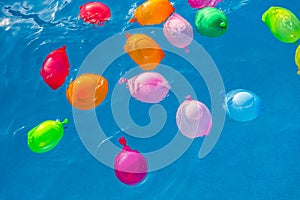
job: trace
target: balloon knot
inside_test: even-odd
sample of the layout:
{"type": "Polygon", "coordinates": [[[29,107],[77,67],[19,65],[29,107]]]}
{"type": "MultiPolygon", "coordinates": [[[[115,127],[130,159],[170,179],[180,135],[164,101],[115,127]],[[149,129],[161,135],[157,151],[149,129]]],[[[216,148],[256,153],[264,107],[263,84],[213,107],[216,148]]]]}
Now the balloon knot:
{"type": "Polygon", "coordinates": [[[119,84],[127,83],[127,79],[126,78],[122,78],[119,80],[119,84]]]}
{"type": "Polygon", "coordinates": [[[125,147],[126,145],[127,147],[126,142],[126,141],[125,137],[121,137],[120,139],[119,137],[119,142],[121,145],[125,147]]]}
{"type": "Polygon", "coordinates": [[[186,47],[184,48],[186,53],[189,53],[189,49],[186,47]]]}
{"type": "Polygon", "coordinates": [[[128,39],[130,37],[130,33],[126,33],[126,38],[128,39]]]}
{"type": "Polygon", "coordinates": [[[191,95],[188,95],[184,98],[187,98],[185,99],[191,101],[192,100],[191,95]]]}
{"type": "Polygon", "coordinates": [[[221,22],[220,25],[220,27],[225,28],[226,27],[226,23],[225,22],[221,22]]]}
{"type": "Polygon", "coordinates": [[[62,122],[63,125],[68,123],[68,118],[65,118],[62,122]]]}
{"type": "Polygon", "coordinates": [[[135,23],[137,20],[134,18],[132,18],[128,21],[131,23],[135,23]]]}

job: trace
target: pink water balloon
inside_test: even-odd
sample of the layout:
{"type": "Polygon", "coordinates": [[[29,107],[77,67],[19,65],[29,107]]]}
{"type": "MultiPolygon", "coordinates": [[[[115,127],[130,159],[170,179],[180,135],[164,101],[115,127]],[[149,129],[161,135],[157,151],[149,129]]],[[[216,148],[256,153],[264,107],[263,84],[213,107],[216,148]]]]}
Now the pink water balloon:
{"type": "Polygon", "coordinates": [[[120,83],[126,82],[130,92],[133,97],[138,100],[142,102],[149,103],[158,103],[164,99],[168,93],[170,88],[170,87],[167,80],[160,74],[155,72],[145,72],[143,73],[138,75],[128,80],[124,78],[120,79],[119,83],[122,84],[120,83]]]}
{"type": "Polygon", "coordinates": [[[211,114],[209,110],[204,104],[199,101],[193,100],[188,95],[187,98],[179,107],[176,114],[176,122],[178,127],[182,134],[189,138],[192,138],[201,137],[209,134],[212,124],[212,119],[211,114]]]}
{"type": "Polygon", "coordinates": [[[147,174],[148,170],[148,166],[147,161],[142,154],[135,150],[132,150],[126,143],[126,139],[123,137],[119,139],[119,143],[124,146],[123,147],[122,151],[115,157],[114,164],[114,168],[115,174],[120,181],[125,184],[128,185],[132,186],[137,184],[144,180],[147,174]]]}
{"type": "Polygon", "coordinates": [[[194,35],[193,30],[193,29],[190,23],[178,14],[173,14],[165,23],[163,28],[164,34],[167,39],[170,43],[176,47],[181,48],[186,48],[193,40],[194,35]]]}
{"type": "Polygon", "coordinates": [[[218,3],[224,1],[222,0],[188,0],[188,2],[192,8],[201,9],[199,8],[210,7],[215,7],[218,3]]]}

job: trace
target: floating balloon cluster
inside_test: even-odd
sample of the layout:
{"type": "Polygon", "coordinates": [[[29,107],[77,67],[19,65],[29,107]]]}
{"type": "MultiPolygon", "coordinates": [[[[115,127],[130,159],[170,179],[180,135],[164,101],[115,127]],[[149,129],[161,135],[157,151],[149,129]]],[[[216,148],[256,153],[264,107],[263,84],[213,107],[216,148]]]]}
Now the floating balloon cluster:
{"type": "MultiPolygon", "coordinates": [[[[147,71],[129,79],[121,78],[119,84],[125,83],[132,97],[144,103],[159,103],[165,99],[171,87],[166,78],[157,72],[152,72],[164,58],[165,54],[159,45],[150,36],[143,34],[128,35],[124,50],[129,56],[141,69],[147,71]]],[[[148,0],[136,9],[130,22],[138,22],[141,26],[160,24],[164,22],[163,31],[167,40],[176,47],[185,49],[188,53],[187,47],[193,40],[194,34],[192,25],[175,11],[173,5],[167,0],[148,0]]],[[[69,84],[66,93],[67,99],[74,108],[82,110],[90,110],[101,104],[107,96],[109,84],[105,77],[95,74],[82,74],[69,84]]],[[[203,103],[197,100],[193,100],[188,95],[185,101],[179,106],[176,115],[176,123],[178,128],[183,135],[191,139],[204,136],[209,134],[213,123],[210,111],[203,103]]],[[[142,182],[147,174],[148,166],[146,158],[139,152],[129,147],[124,137],[118,141],[123,147],[122,151],[115,157],[114,164],[115,175],[121,182],[131,186],[142,182]]],[[[220,0],[187,0],[191,7],[198,9],[195,16],[195,26],[200,35],[211,37],[216,37],[225,34],[228,28],[228,20],[226,16],[221,10],[214,8],[220,0]]],[[[250,121],[259,116],[263,109],[262,102],[256,94],[248,90],[238,89],[230,92],[224,96],[224,109],[231,118],[238,121],[250,121]]],[[[294,43],[300,38],[300,22],[294,14],[286,9],[278,7],[272,7],[263,14],[262,19],[276,38],[283,42],[294,43]]],[[[51,150],[58,145],[64,133],[64,126],[68,121],[66,118],[63,122],[50,120],[43,122],[28,132],[28,146],[33,152],[44,153],[51,150]]],[[[47,85],[54,90],[63,85],[69,73],[70,66],[65,45],[63,47],[53,51],[47,56],[39,73],[47,85]]],[[[90,2],[81,6],[79,15],[86,23],[99,25],[103,26],[111,17],[111,12],[108,6],[99,2],[90,2]]],[[[298,67],[298,74],[300,74],[300,46],[298,46],[295,56],[295,61],[298,67]]]]}

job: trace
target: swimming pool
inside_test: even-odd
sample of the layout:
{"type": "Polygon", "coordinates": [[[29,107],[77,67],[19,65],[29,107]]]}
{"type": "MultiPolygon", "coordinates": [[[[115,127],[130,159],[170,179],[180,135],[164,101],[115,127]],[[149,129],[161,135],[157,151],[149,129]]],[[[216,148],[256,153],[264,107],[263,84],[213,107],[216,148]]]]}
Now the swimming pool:
{"type": "MultiPolygon", "coordinates": [[[[74,79],[83,61],[94,48],[103,41],[124,31],[138,28],[139,24],[127,24],[131,16],[129,11],[144,1],[114,1],[103,0],[112,10],[112,18],[103,28],[86,24],[78,19],[79,6],[86,1],[57,1],[53,0],[20,2],[3,0],[0,4],[1,12],[0,20],[1,50],[1,97],[0,154],[1,162],[0,174],[1,180],[0,199],[119,199],[123,198],[150,199],[300,199],[299,171],[300,135],[299,78],[294,60],[296,45],[282,43],[275,39],[261,20],[262,13],[274,5],[288,8],[299,16],[300,3],[270,1],[266,2],[251,1],[247,3],[233,2],[224,5],[229,21],[229,29],[225,35],[213,39],[200,36],[195,31],[195,39],[209,54],[217,65],[227,91],[239,88],[249,89],[259,95],[264,104],[264,112],[254,121],[243,123],[234,121],[227,117],[221,136],[213,150],[204,159],[199,159],[198,153],[204,138],[195,139],[188,149],[180,158],[170,165],[157,171],[149,173],[144,183],[134,187],[126,186],[118,181],[112,169],[102,164],[89,153],[82,143],[75,127],[72,108],[65,97],[66,83],[56,91],[52,91],[42,80],[39,73],[42,63],[49,52],[66,44],[71,66],[71,71],[67,81],[74,79]],[[45,154],[33,154],[27,147],[26,132],[37,124],[48,119],[63,119],[69,117],[70,122],[61,143],[52,151],[45,154]]],[[[151,138],[137,138],[124,134],[130,145],[141,152],[149,152],[164,147],[176,134],[175,114],[179,103],[171,92],[167,101],[162,101],[161,105],[166,109],[167,119],[166,124],[160,132],[151,138]]],[[[173,67],[189,80],[200,100],[210,107],[210,98],[208,90],[202,77],[185,60],[178,58],[173,54],[167,52],[162,64],[173,67]]],[[[99,122],[108,138],[121,130],[114,121],[110,106],[113,89],[110,89],[106,100],[96,109],[99,122]]],[[[112,63],[104,74],[113,86],[134,65],[128,56],[123,55],[112,63]]],[[[132,118],[139,126],[144,126],[151,122],[148,116],[149,105],[132,100],[129,107],[132,118]]],[[[195,11],[188,6],[187,1],[173,1],[177,12],[193,24],[195,11]]],[[[118,135],[110,139],[116,145],[118,135]]],[[[162,155],[161,159],[165,159],[168,155],[162,155]]]]}

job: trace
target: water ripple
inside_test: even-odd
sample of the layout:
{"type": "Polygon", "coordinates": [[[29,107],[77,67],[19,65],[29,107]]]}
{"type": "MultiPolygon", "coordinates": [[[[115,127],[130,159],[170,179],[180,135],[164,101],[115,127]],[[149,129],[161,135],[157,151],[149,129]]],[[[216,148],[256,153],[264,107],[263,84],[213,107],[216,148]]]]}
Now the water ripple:
{"type": "Polygon", "coordinates": [[[224,1],[219,3],[217,6],[219,8],[225,13],[228,14],[245,6],[251,1],[249,0],[224,0],[224,1]]]}

